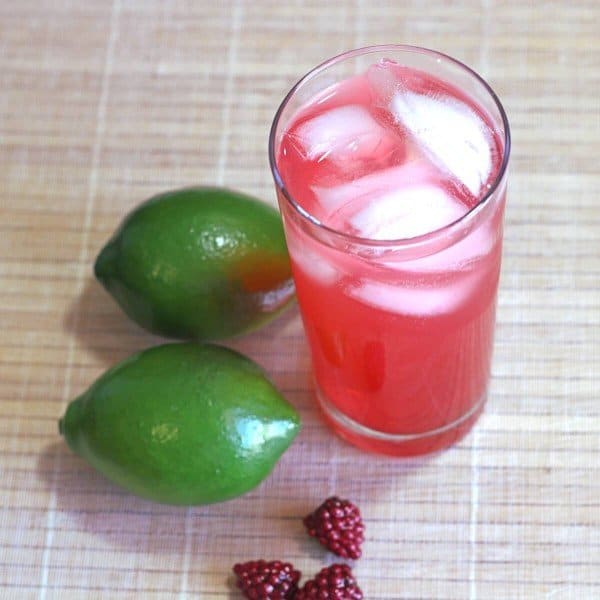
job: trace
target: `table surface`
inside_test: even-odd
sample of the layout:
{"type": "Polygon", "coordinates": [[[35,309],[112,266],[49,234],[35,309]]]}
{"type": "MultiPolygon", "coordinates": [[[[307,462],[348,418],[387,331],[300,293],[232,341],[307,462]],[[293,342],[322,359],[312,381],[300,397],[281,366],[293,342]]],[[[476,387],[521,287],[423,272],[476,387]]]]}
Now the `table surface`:
{"type": "Polygon", "coordinates": [[[356,2],[136,0],[23,0],[0,4],[0,423],[1,427],[0,590],[1,598],[238,598],[228,573],[233,562],[259,557],[288,559],[309,576],[332,559],[304,535],[301,517],[331,493],[351,498],[361,506],[367,525],[367,542],[354,570],[368,599],[431,599],[600,598],[600,410],[599,406],[600,274],[600,4],[595,0],[566,1],[356,2]],[[425,459],[403,461],[362,454],[330,433],[319,418],[310,396],[307,352],[296,308],[268,328],[230,344],[257,360],[302,414],[304,430],[266,483],[244,497],[223,504],[186,509],[152,504],[122,492],[72,454],[57,434],[57,420],[67,403],[109,366],[134,351],[161,342],[130,323],[93,278],[91,265],[97,252],[128,210],[155,192],[192,184],[226,184],[276,203],[266,153],[266,139],[273,114],[288,87],[311,66],[348,48],[390,42],[434,47],[470,64],[490,82],[505,104],[512,125],[513,145],[492,388],[486,413],[470,435],[450,451],[425,459]]]}

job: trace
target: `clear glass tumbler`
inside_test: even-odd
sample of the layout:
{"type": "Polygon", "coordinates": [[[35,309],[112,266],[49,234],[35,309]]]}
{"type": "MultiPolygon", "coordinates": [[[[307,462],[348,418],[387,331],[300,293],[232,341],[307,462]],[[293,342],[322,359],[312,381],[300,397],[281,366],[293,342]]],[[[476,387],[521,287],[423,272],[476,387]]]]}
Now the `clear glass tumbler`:
{"type": "Polygon", "coordinates": [[[391,45],[351,50],[320,65],[303,77],[286,96],[275,116],[269,142],[269,155],[293,269],[298,301],[312,359],[316,397],[328,423],[344,438],[363,449],[394,455],[424,454],[447,447],[465,435],[475,423],[484,406],[490,374],[501,251],[510,134],[507,117],[496,95],[481,77],[460,62],[437,52],[416,47],[391,45]],[[494,138],[496,162],[471,205],[447,223],[435,214],[438,191],[429,184],[416,186],[420,171],[406,171],[405,164],[411,161],[381,134],[381,140],[368,129],[373,120],[356,104],[374,92],[365,92],[365,72],[385,89],[388,65],[407,76],[410,85],[421,85],[421,97],[414,90],[397,99],[394,104],[409,122],[402,126],[420,143],[421,137],[434,163],[466,174],[459,187],[471,186],[473,175],[488,160],[470,140],[468,122],[445,126],[453,118],[454,100],[438,109],[439,89],[451,90],[486,121],[494,138]],[[418,190],[427,222],[443,224],[388,240],[384,234],[366,236],[326,218],[322,203],[332,202],[336,207],[367,201],[382,150],[395,162],[385,170],[385,186],[387,198],[407,187],[418,190]],[[298,162],[289,169],[290,128],[316,117],[302,130],[313,147],[300,151],[298,162]],[[351,109],[327,113],[334,96],[341,104],[347,95],[351,109]],[[451,132],[466,137],[461,163],[451,132]],[[313,167],[324,168],[320,186],[314,186],[313,167]],[[337,185],[338,172],[350,182],[337,185]],[[395,190],[392,175],[402,171],[395,190]],[[317,121],[321,108],[328,121],[317,121]],[[432,81],[438,87],[428,100],[432,81]],[[312,141],[316,130],[323,139],[312,141]],[[429,122],[440,125],[429,130],[429,122]],[[417,96],[418,105],[409,104],[417,96]]]}

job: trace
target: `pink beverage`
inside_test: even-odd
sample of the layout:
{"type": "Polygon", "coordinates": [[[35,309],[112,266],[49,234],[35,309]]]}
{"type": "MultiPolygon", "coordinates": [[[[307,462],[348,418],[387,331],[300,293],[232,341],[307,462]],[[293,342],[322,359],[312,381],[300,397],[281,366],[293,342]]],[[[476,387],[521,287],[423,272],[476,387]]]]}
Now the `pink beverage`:
{"type": "Polygon", "coordinates": [[[283,103],[273,126],[271,156],[291,259],[299,304],[311,352],[318,400],[329,423],[344,437],[364,449],[399,455],[421,454],[446,447],[464,435],[475,422],[484,405],[490,373],[498,280],[500,271],[506,167],[509,147],[508,125],[499,102],[485,83],[463,65],[438,53],[408,47],[382,47],[355,51],[326,63],[300,82],[283,103]]]}

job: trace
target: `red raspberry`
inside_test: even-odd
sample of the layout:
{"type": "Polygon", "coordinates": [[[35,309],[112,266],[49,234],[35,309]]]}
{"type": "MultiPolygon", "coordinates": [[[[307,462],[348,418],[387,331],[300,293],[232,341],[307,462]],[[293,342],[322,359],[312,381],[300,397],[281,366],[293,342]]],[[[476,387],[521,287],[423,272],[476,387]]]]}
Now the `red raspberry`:
{"type": "Polygon", "coordinates": [[[253,600],[286,600],[294,598],[298,588],[298,583],[301,575],[300,571],[295,570],[292,564],[279,561],[254,560],[241,564],[234,564],[233,571],[237,577],[237,585],[246,598],[253,600]]]}
{"type": "Polygon", "coordinates": [[[364,526],[359,509],[349,501],[334,496],[327,499],[312,513],[305,517],[303,521],[309,535],[318,539],[320,543],[334,553],[344,558],[357,559],[361,556],[361,545],[364,540],[364,526]]]}
{"type": "Polygon", "coordinates": [[[363,594],[356,581],[349,566],[345,564],[335,564],[323,569],[312,579],[305,583],[301,590],[295,595],[295,600],[309,600],[313,599],[324,600],[363,600],[363,594]]]}

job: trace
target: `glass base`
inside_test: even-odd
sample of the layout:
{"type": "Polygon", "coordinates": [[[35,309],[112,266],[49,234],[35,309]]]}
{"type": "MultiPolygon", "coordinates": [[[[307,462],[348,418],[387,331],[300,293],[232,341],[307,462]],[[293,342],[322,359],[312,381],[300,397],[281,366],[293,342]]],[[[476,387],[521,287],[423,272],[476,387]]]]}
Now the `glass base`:
{"type": "Polygon", "coordinates": [[[325,419],[338,435],[352,444],[366,451],[395,456],[412,456],[428,454],[442,450],[454,444],[468,433],[478,419],[482,412],[487,398],[486,392],[469,412],[453,422],[431,431],[414,434],[393,434],[377,431],[364,426],[343,414],[328,400],[319,388],[315,385],[317,399],[325,419]]]}

